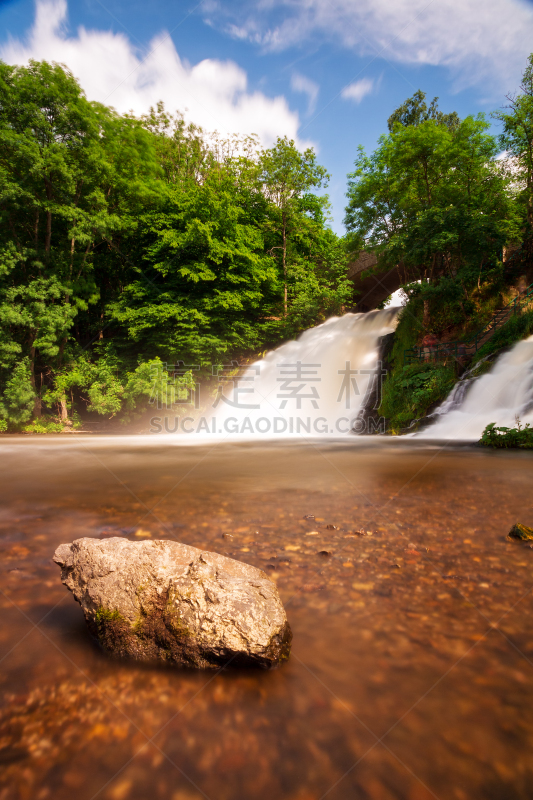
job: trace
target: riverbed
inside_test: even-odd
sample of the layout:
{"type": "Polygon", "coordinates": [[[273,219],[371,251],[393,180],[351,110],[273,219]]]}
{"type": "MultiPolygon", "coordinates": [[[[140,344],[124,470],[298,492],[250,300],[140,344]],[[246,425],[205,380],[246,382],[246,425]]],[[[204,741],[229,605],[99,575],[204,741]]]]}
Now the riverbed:
{"type": "Polygon", "coordinates": [[[473,447],[363,437],[334,441],[181,444],[179,438],[73,436],[41,439],[4,437],[0,443],[1,503],[0,513],[1,615],[0,800],[147,800],[360,800],[530,800],[533,783],[533,548],[505,537],[514,521],[533,525],[533,458],[529,453],[491,452],[473,447]],[[278,670],[198,672],[114,661],[99,650],[85,628],[82,612],[60,580],[59,568],[50,559],[57,545],[85,536],[172,539],[233,557],[262,568],[277,585],[294,634],[291,660],[278,670]]]}

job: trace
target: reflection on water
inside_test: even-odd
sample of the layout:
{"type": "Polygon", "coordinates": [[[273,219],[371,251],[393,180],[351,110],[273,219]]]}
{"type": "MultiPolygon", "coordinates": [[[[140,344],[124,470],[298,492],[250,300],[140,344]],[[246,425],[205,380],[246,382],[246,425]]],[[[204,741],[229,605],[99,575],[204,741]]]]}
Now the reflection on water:
{"type": "Polygon", "coordinates": [[[458,800],[531,798],[533,727],[533,624],[532,619],[533,549],[504,537],[513,522],[533,523],[531,491],[533,464],[530,454],[486,453],[473,449],[441,450],[419,443],[359,440],[301,445],[291,443],[171,447],[118,439],[2,440],[0,532],[2,559],[0,651],[3,698],[0,714],[0,800],[35,798],[198,800],[287,799],[458,800]],[[103,655],[88,638],[80,609],[60,582],[58,568],[49,560],[57,544],[80,537],[112,535],[174,539],[241,559],[266,570],[278,586],[295,636],[291,661],[278,671],[205,674],[116,662],[103,655]]]}

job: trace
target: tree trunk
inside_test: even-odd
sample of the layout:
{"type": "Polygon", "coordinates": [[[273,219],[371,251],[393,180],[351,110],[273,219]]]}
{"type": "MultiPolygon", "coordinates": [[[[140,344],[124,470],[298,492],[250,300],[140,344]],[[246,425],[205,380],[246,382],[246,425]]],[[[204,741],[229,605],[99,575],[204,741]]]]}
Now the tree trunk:
{"type": "Polygon", "coordinates": [[[52,215],[50,211],[47,211],[46,222],[46,230],[45,247],[45,251],[48,256],[50,252],[51,243],[52,221],[52,215]]]}
{"type": "Polygon", "coordinates": [[[423,305],[423,325],[425,330],[429,329],[430,321],[430,304],[429,300],[424,300],[423,305]]]}
{"type": "Polygon", "coordinates": [[[283,229],[282,227],[283,245],[283,263],[284,285],[284,317],[287,317],[288,296],[287,287],[287,277],[286,254],[286,218],[284,212],[282,216],[282,221],[283,229]]]}
{"type": "Polygon", "coordinates": [[[38,393],[36,385],[35,368],[35,348],[32,341],[30,349],[30,378],[31,384],[35,394],[33,413],[33,418],[40,418],[42,413],[41,402],[40,394],[38,393]]]}
{"type": "Polygon", "coordinates": [[[8,223],[12,232],[16,245],[20,252],[21,251],[22,251],[21,243],[20,242],[17,235],[16,230],[14,226],[10,215],[8,215],[8,223]]]}
{"type": "Polygon", "coordinates": [[[68,425],[68,412],[66,400],[66,396],[64,394],[59,402],[60,408],[60,414],[61,422],[68,425]]]}

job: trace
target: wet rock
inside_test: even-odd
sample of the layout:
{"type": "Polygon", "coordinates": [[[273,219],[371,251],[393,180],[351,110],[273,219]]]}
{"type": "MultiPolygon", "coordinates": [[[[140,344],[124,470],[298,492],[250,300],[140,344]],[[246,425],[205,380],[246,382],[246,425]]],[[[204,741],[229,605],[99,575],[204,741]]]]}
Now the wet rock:
{"type": "Polygon", "coordinates": [[[53,560],[60,565],[62,582],[69,588],[83,609],[88,627],[106,650],[118,656],[147,661],[159,659],[181,666],[218,669],[222,665],[274,667],[289,656],[292,634],[275,585],[262,570],[241,562],[175,542],[156,540],[134,542],[118,537],[104,540],[85,538],[57,547],[53,560]]]}
{"type": "Polygon", "coordinates": [[[290,558],[281,556],[281,557],[272,556],[267,560],[272,564],[276,565],[276,567],[283,566],[288,566],[292,563],[290,558]]]}
{"type": "Polygon", "coordinates": [[[509,532],[508,537],[515,538],[523,540],[533,540],[533,528],[531,528],[519,523],[515,523],[509,532]]]}

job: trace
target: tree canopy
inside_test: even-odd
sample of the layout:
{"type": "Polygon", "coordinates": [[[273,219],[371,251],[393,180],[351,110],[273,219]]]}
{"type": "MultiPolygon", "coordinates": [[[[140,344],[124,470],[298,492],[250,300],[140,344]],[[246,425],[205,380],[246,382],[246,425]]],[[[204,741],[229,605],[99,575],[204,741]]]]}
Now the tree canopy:
{"type": "Polygon", "coordinates": [[[485,287],[491,292],[494,279],[500,274],[502,248],[520,234],[520,215],[515,202],[510,171],[498,157],[500,150],[497,140],[488,132],[489,124],[482,115],[459,120],[457,114],[441,115],[434,101],[428,111],[422,93],[418,93],[392,115],[393,123],[390,133],[381,137],[377,149],[369,156],[360,148],[354,172],[349,175],[346,226],[378,254],[382,266],[397,266],[405,283],[426,300],[424,325],[439,333],[447,327],[474,310],[473,294],[485,287]],[[429,315],[429,300],[439,307],[439,315],[429,315]]]}
{"type": "Polygon", "coordinates": [[[69,422],[80,412],[127,418],[147,402],[146,367],[181,362],[203,366],[257,353],[340,311],[350,294],[346,277],[344,247],[326,223],[327,200],[309,192],[321,186],[326,173],[311,150],[301,154],[292,142],[282,138],[269,150],[262,149],[253,137],[221,139],[168,112],[160,102],[140,119],[88,101],[74,77],[63,66],[33,61],[27,68],[0,64],[0,428],[18,429],[45,414],[69,422]]]}

